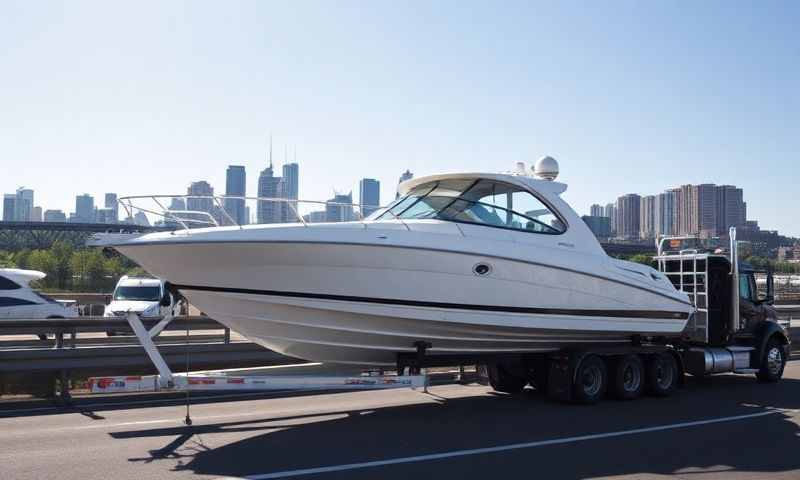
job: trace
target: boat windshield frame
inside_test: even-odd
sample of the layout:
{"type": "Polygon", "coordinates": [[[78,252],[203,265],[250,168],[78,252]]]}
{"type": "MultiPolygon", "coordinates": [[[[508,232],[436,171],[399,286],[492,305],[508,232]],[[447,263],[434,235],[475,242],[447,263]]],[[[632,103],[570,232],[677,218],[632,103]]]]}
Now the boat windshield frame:
{"type": "Polygon", "coordinates": [[[484,178],[472,178],[466,187],[457,195],[431,195],[442,185],[443,181],[439,180],[417,186],[404,195],[385,207],[375,212],[365,219],[375,221],[397,219],[401,220],[428,219],[483,226],[536,234],[553,235],[562,235],[568,230],[569,226],[557,209],[530,190],[520,186],[506,182],[484,178]],[[530,195],[545,207],[552,216],[560,222],[562,229],[557,228],[521,212],[494,204],[466,198],[462,195],[483,181],[508,187],[510,191],[502,194],[522,192],[530,195]],[[463,202],[467,205],[457,213],[462,213],[474,206],[481,206],[490,209],[505,212],[508,218],[518,217],[534,224],[543,230],[537,230],[487,222],[465,220],[442,214],[454,206],[458,202],[463,202]],[[403,216],[425,199],[440,199],[450,200],[438,208],[432,208],[425,216],[415,217],[403,216]],[[394,211],[398,206],[402,206],[398,211],[394,211]]]}

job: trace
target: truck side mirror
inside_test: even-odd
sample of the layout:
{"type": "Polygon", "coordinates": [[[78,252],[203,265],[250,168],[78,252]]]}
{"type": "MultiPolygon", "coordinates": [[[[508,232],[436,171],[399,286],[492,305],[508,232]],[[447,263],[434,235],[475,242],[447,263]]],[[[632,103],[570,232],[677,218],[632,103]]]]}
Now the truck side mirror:
{"type": "Polygon", "coordinates": [[[160,306],[167,307],[171,306],[171,297],[169,292],[165,292],[160,302],[160,306]]]}
{"type": "Polygon", "coordinates": [[[767,288],[766,296],[762,302],[770,304],[774,302],[774,277],[772,271],[768,271],[766,282],[767,288]]]}

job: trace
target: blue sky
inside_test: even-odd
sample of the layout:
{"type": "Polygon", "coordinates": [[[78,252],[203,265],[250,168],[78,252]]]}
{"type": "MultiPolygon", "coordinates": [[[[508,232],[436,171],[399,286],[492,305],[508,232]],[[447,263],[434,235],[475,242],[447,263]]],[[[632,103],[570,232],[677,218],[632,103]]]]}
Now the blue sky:
{"type": "Polygon", "coordinates": [[[37,205],[73,211],[75,193],[183,193],[190,180],[207,179],[222,194],[227,164],[247,166],[249,194],[255,194],[256,175],[266,164],[267,135],[274,134],[276,160],[282,164],[285,144],[301,165],[300,198],[327,199],[334,191],[356,190],[362,176],[381,179],[383,200],[391,199],[399,176],[407,167],[417,175],[451,171],[504,171],[549,153],[560,161],[566,199],[582,214],[592,202],[606,203],[627,192],[650,194],[683,183],[732,183],[744,188],[750,218],[759,219],[761,226],[800,236],[798,215],[800,125],[800,2],[742,2],[462,2],[76,2],[40,2],[0,3],[0,192],[13,192],[20,184],[35,188],[37,205]]]}

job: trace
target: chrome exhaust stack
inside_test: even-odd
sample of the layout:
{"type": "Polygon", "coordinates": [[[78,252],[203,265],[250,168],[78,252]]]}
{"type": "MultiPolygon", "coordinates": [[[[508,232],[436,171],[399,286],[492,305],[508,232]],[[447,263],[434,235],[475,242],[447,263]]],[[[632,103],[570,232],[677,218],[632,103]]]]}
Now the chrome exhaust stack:
{"type": "Polygon", "coordinates": [[[731,337],[740,329],[740,316],[739,293],[739,277],[738,254],[738,247],[735,227],[731,227],[729,231],[730,243],[730,253],[732,285],[731,295],[732,307],[732,315],[729,333],[731,337]]]}

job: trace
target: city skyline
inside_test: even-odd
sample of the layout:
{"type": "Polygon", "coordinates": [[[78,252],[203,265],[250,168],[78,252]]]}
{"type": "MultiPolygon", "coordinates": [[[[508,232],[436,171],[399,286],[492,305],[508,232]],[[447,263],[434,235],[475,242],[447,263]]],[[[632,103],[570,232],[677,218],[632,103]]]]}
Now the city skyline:
{"type": "Polygon", "coordinates": [[[333,190],[356,192],[359,172],[381,181],[384,201],[393,198],[398,175],[407,168],[419,176],[454,171],[508,171],[520,160],[531,166],[539,156],[552,155],[561,165],[560,179],[570,185],[563,198],[583,213],[598,198],[614,198],[620,192],[655,191],[663,186],[707,181],[738,185],[749,193],[749,212],[765,227],[800,237],[795,198],[797,153],[800,149],[797,118],[800,69],[795,46],[800,4],[787,2],[733,6],[717,2],[687,5],[670,3],[593,5],[508,2],[502,5],[465,3],[343,5],[314,3],[303,6],[256,2],[222,6],[198,1],[190,9],[178,4],[51,3],[47,1],[7,3],[0,24],[6,74],[0,78],[0,157],[8,173],[0,178],[0,191],[9,193],[26,183],[36,190],[37,203],[45,208],[71,208],[75,193],[112,191],[122,195],[181,193],[190,177],[203,177],[223,192],[226,164],[244,165],[250,174],[249,190],[262,167],[267,136],[273,132],[281,148],[296,145],[304,167],[303,198],[327,199],[333,190]],[[364,42],[363,29],[382,32],[364,42]]]}

